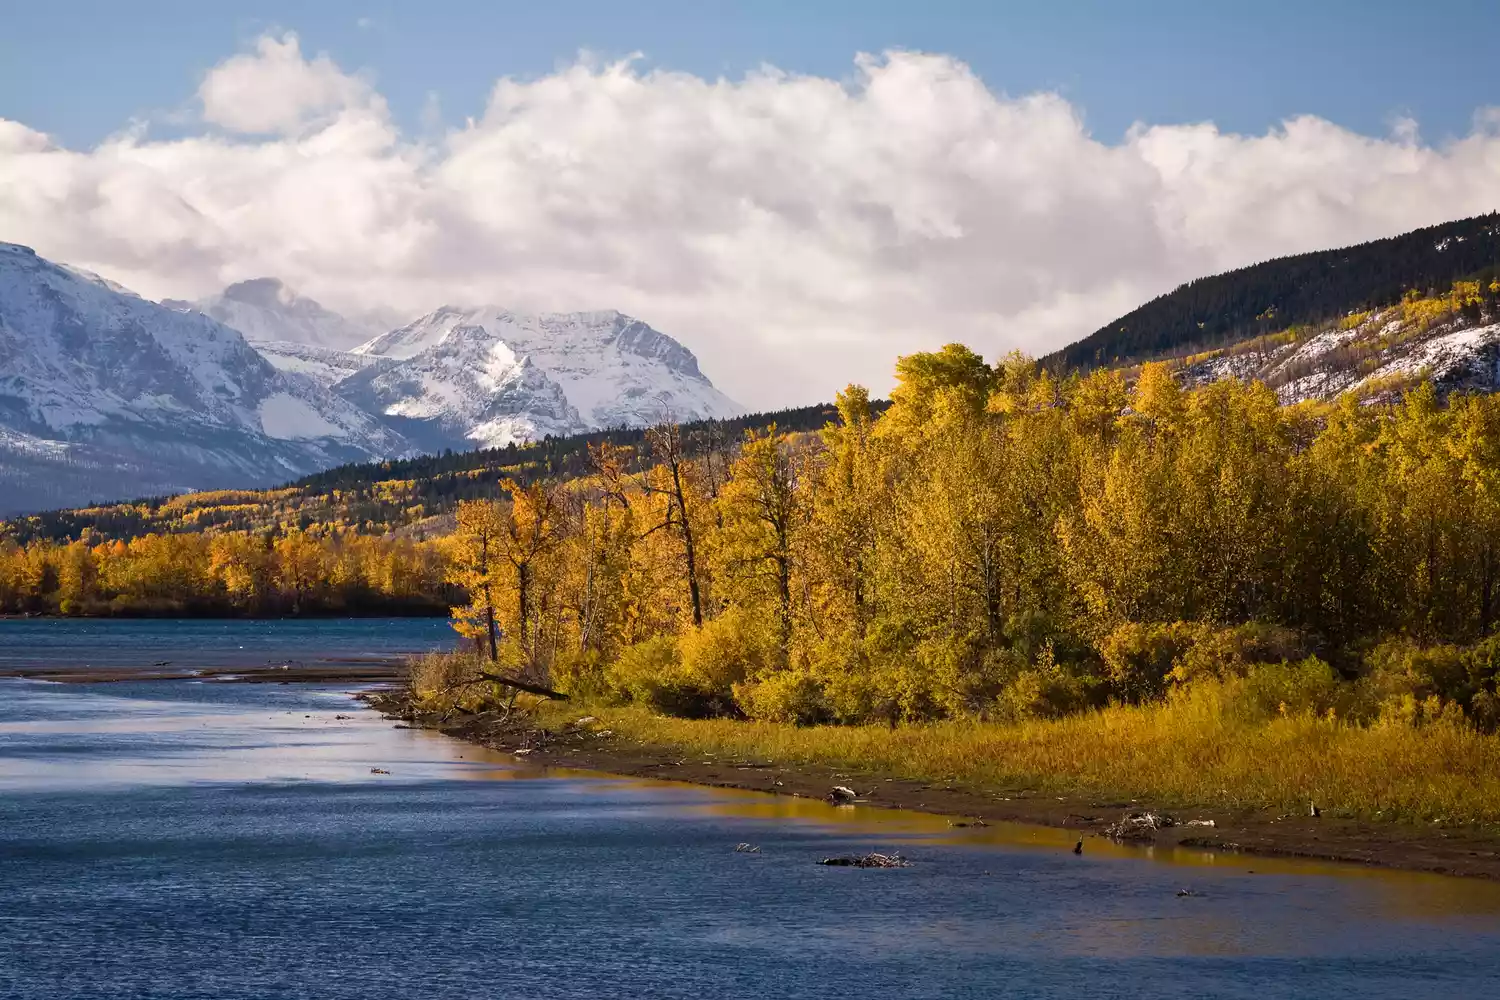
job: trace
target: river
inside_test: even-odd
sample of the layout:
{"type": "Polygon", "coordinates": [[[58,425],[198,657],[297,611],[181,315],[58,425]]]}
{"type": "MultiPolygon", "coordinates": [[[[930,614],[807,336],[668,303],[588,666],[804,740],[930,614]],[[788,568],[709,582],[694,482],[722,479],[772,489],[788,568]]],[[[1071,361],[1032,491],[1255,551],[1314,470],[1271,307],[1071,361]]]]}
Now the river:
{"type": "MultiPolygon", "coordinates": [[[[1093,840],[1078,858],[1065,832],[1026,827],[952,828],[940,817],[536,768],[425,732],[394,728],[335,687],[190,681],[66,684],[0,679],[0,998],[763,997],[1371,997],[1488,996],[1500,987],[1500,887],[1492,883],[1243,856],[1124,848],[1093,840]],[[899,850],[913,866],[895,870],[834,869],[814,864],[829,853],[899,850]]],[[[364,622],[324,631],[319,656],[386,652],[401,624],[364,622]]],[[[51,632],[50,657],[65,664],[115,642],[108,622],[51,632]]],[[[275,623],[221,623],[212,648],[178,644],[174,656],[233,663],[245,638],[275,623]]],[[[35,622],[0,622],[0,648],[15,653],[14,628],[35,622]]],[[[138,660],[165,659],[134,631],[138,660]]]]}

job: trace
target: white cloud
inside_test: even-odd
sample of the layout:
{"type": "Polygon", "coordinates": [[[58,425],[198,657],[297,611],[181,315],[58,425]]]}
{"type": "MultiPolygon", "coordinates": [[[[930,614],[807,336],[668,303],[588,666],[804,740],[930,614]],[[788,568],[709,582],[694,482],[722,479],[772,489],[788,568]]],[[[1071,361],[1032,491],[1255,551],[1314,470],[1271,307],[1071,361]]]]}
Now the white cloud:
{"type": "Polygon", "coordinates": [[[325,53],[310,60],[303,58],[297,36],[289,32],[280,38],[268,35],[259,38],[255,51],[234,56],[207,73],[198,90],[204,120],[232,131],[251,134],[293,134],[340,113],[361,107],[381,113],[385,106],[365,80],[342,72],[325,53]]]}
{"type": "Polygon", "coordinates": [[[685,341],[724,391],[758,407],[814,401],[853,379],[885,391],[895,355],[959,338],[994,356],[1016,346],[1038,354],[1079,336],[1181,281],[1277,255],[1356,242],[1494,209],[1500,197],[1500,114],[1482,109],[1468,138],[1439,147],[1422,144],[1412,123],[1398,121],[1388,137],[1365,137],[1312,117],[1295,118],[1263,135],[1224,134],[1211,125],[1137,127],[1118,145],[1094,140],[1076,108],[1053,93],[1011,98],[992,93],[962,64],[942,56],[897,52],[859,59],[848,82],[764,70],[733,81],[584,60],[535,80],[499,79],[481,118],[433,139],[401,135],[371,85],[282,36],[226,61],[203,81],[204,118],[232,132],[156,142],[134,131],[87,150],[65,150],[18,123],[0,121],[0,237],[111,276],[149,295],[199,296],[245,276],[275,275],[335,308],[359,310],[385,304],[413,316],[446,301],[495,302],[525,309],[622,308],[685,341]]]}

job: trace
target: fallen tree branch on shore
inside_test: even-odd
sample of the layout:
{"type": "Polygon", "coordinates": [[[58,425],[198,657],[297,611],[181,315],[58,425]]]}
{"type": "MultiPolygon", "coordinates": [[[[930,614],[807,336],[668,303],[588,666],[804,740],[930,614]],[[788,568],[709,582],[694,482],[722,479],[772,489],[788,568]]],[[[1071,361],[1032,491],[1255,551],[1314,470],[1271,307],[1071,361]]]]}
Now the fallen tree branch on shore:
{"type": "Polygon", "coordinates": [[[552,700],[569,701],[569,696],[565,694],[543,686],[525,681],[510,675],[489,671],[481,671],[480,675],[484,680],[496,682],[525,692],[548,698],[552,700]]]}

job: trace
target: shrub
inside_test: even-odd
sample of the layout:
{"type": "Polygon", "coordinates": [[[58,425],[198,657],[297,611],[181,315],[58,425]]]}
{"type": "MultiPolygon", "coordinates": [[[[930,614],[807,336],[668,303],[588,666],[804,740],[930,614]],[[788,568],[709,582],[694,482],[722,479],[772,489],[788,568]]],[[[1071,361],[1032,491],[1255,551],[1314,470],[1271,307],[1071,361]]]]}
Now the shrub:
{"type": "Polygon", "coordinates": [[[1351,703],[1351,692],[1330,665],[1314,656],[1297,661],[1251,666],[1242,678],[1227,681],[1225,712],[1243,721],[1261,721],[1278,716],[1324,716],[1332,712],[1337,718],[1346,715],[1351,703]]]}
{"type": "Polygon", "coordinates": [[[1200,626],[1195,630],[1190,642],[1177,657],[1169,676],[1173,683],[1188,683],[1208,677],[1222,678],[1244,676],[1257,664],[1277,664],[1306,659],[1311,652],[1299,634],[1292,630],[1277,626],[1258,623],[1250,623],[1229,628],[1215,630],[1200,626]]]}
{"type": "Polygon", "coordinates": [[[407,660],[407,684],[415,703],[429,710],[446,711],[455,707],[476,708],[488,702],[494,694],[490,686],[479,682],[485,661],[471,651],[460,650],[449,652],[430,652],[407,660]]]}
{"type": "Polygon", "coordinates": [[[735,699],[734,685],[745,681],[751,671],[763,667],[763,646],[755,641],[755,635],[737,614],[730,613],[678,637],[660,635],[628,648],[605,673],[607,690],[621,699],[637,702],[662,713],[690,718],[740,714],[735,699]]]}
{"type": "Polygon", "coordinates": [[[1310,655],[1305,643],[1297,632],[1276,626],[1251,623],[1218,630],[1208,623],[1179,621],[1170,623],[1147,624],[1127,622],[1114,629],[1099,646],[1099,654],[1116,694],[1130,702],[1142,702],[1165,693],[1169,686],[1189,684],[1209,679],[1244,677],[1254,666],[1300,660],[1310,655]]]}
{"type": "Polygon", "coordinates": [[[829,721],[832,715],[817,678],[802,670],[788,670],[770,674],[760,681],[736,683],[733,687],[734,699],[740,710],[752,719],[801,725],[813,725],[829,721]]]}
{"type": "Polygon", "coordinates": [[[1168,677],[1178,660],[1204,633],[1205,627],[1199,624],[1180,621],[1166,624],[1146,624],[1127,622],[1115,628],[1100,644],[1099,651],[1109,681],[1123,699],[1130,702],[1142,702],[1161,695],[1165,690],[1168,677]]]}
{"type": "Polygon", "coordinates": [[[1052,719],[1079,712],[1096,704],[1097,679],[1076,672],[1056,662],[1050,642],[1043,646],[1035,665],[1021,669],[995,700],[995,714],[1002,721],[1021,722],[1033,719],[1052,719]]]}
{"type": "Polygon", "coordinates": [[[815,680],[819,690],[822,707],[829,721],[848,724],[867,722],[894,722],[902,713],[897,676],[914,661],[908,651],[894,652],[884,649],[880,641],[859,642],[853,635],[834,635],[798,651],[797,658],[802,670],[815,680]]]}
{"type": "Polygon", "coordinates": [[[607,687],[612,694],[622,700],[638,702],[657,711],[672,713],[685,702],[693,699],[683,674],[675,636],[658,635],[623,650],[606,672],[607,687]]]}
{"type": "Polygon", "coordinates": [[[1500,699],[1496,689],[1500,674],[1500,637],[1492,637],[1470,647],[1447,645],[1421,647],[1402,639],[1379,644],[1365,656],[1361,691],[1367,703],[1375,706],[1382,721],[1402,720],[1419,723],[1441,715],[1443,710],[1431,706],[1452,703],[1476,726],[1488,732],[1500,727],[1500,699]]]}
{"type": "Polygon", "coordinates": [[[596,649],[557,654],[551,666],[551,674],[555,685],[559,690],[576,698],[590,699],[609,693],[609,683],[602,657],[596,649]]]}
{"type": "Polygon", "coordinates": [[[678,639],[682,666],[702,689],[727,700],[732,698],[733,685],[778,669],[781,664],[774,640],[760,623],[738,608],[730,608],[698,629],[688,630],[678,639]]]}

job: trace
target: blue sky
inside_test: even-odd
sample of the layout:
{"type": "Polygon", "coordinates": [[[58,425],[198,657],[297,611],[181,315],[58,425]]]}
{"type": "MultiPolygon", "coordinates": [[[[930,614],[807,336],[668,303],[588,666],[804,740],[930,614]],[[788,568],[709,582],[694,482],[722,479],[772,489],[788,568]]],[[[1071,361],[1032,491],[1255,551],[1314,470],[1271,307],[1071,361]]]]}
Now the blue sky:
{"type": "Polygon", "coordinates": [[[849,75],[853,53],[897,47],[947,53],[971,65],[992,90],[1015,94],[1054,89],[1082,110],[1096,137],[1113,142],[1134,121],[1162,124],[1211,120],[1227,131],[1259,132],[1291,115],[1312,113],[1365,134],[1384,134],[1395,116],[1415,117],[1429,142],[1466,133],[1475,108],[1500,102],[1500,4],[1469,0],[1284,2],[1059,2],[832,0],[557,2],[322,0],[318,3],[52,0],[6,4],[0,29],[0,116],[24,122],[73,146],[92,144],[130,119],[181,107],[210,67],[270,29],[295,29],[308,53],[327,51],[344,69],[369,71],[403,127],[414,129],[431,92],[451,125],[479,112],[496,77],[543,75],[584,47],[609,56],[642,51],[650,64],[706,76],[737,75],[765,61],[792,72],[838,77],[849,75]]]}
{"type": "Polygon", "coordinates": [[[1014,348],[1045,355],[1184,281],[1277,256],[1357,243],[1500,208],[1500,2],[1031,2],[819,0],[608,2],[295,2],[0,0],[0,238],[103,274],[151,297],[203,297],[241,279],[271,276],[347,315],[403,323],[445,303],[537,310],[621,309],[682,340],[729,395],[757,409],[827,399],[852,378],[885,392],[896,355],[960,339],[992,358],[1014,348]],[[792,76],[754,73],[768,63],[792,76]]]}

